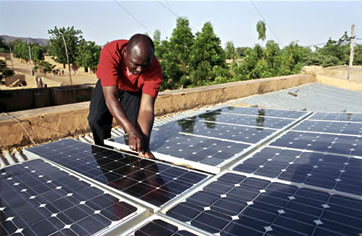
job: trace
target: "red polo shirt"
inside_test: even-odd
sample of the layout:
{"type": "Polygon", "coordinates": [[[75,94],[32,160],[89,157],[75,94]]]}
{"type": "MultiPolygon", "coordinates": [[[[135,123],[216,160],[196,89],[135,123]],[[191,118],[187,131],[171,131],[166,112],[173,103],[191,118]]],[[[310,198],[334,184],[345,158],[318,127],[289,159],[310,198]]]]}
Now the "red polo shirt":
{"type": "Polygon", "coordinates": [[[160,65],[158,61],[154,55],[151,65],[144,71],[139,75],[134,75],[127,70],[125,65],[123,65],[122,60],[124,48],[126,47],[128,40],[116,40],[107,44],[102,48],[100,56],[100,60],[97,69],[96,75],[101,81],[101,86],[118,86],[119,89],[127,91],[136,92],[142,90],[142,93],[145,93],[153,97],[156,97],[162,81],[162,70],[160,65]]]}

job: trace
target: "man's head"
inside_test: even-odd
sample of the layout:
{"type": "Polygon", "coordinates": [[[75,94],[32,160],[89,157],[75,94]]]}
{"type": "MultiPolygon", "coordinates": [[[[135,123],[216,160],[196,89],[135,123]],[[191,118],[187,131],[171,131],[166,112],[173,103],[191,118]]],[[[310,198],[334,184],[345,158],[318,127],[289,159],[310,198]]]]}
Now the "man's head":
{"type": "Polygon", "coordinates": [[[135,34],[129,39],[127,46],[124,51],[123,61],[128,69],[132,74],[138,75],[146,69],[152,62],[154,51],[154,46],[153,42],[149,36],[142,34],[135,34]]]}

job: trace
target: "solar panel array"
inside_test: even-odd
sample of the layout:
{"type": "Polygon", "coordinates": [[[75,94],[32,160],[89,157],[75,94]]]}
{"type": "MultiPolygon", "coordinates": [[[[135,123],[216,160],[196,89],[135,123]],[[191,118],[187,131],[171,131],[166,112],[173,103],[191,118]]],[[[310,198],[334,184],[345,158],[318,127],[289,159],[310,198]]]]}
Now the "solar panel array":
{"type": "MultiPolygon", "coordinates": [[[[306,112],[290,112],[279,110],[274,110],[251,108],[237,108],[233,109],[234,113],[224,113],[232,107],[209,112],[196,116],[178,120],[159,126],[152,132],[151,137],[150,149],[156,153],[170,156],[173,158],[161,158],[165,161],[171,161],[187,165],[197,169],[211,173],[218,173],[224,169],[236,158],[241,156],[260,144],[271,138],[279,132],[307,114],[306,112]]],[[[118,148],[117,143],[122,144],[126,143],[124,137],[114,137],[107,141],[107,144],[118,148]]]]}
{"type": "Polygon", "coordinates": [[[0,235],[90,235],[104,231],[108,228],[112,227],[116,224],[120,224],[133,217],[140,214],[138,205],[132,205],[101,190],[43,161],[38,159],[27,162],[21,165],[15,165],[0,169],[0,235]]]}
{"type": "Polygon", "coordinates": [[[245,173],[251,173],[257,175],[289,181],[297,183],[301,183],[354,194],[361,195],[362,191],[362,160],[357,158],[325,153],[318,153],[301,150],[289,150],[280,148],[266,147],[256,153],[250,158],[244,160],[233,169],[245,173]]]}
{"type": "MultiPolygon", "coordinates": [[[[57,197],[75,203],[74,207],[90,215],[84,216],[77,211],[63,210],[54,216],[62,222],[69,219],[75,219],[56,230],[59,234],[90,235],[112,225],[124,225],[123,221],[138,214],[140,204],[157,214],[135,224],[137,228],[126,231],[132,235],[218,235],[227,236],[252,235],[360,235],[362,222],[361,121],[362,114],[313,113],[269,109],[226,107],[218,110],[183,119],[157,127],[152,133],[150,146],[152,151],[163,155],[167,161],[198,163],[201,170],[212,173],[208,168],[217,168],[220,173],[212,177],[208,174],[154,160],[142,159],[132,155],[68,139],[31,148],[27,151],[49,160],[72,173],[69,178],[56,174],[41,186],[34,185],[35,201],[40,198],[47,187],[59,180],[64,187],[54,186],[48,190],[47,202],[39,205],[33,211],[42,214],[44,208],[58,203],[52,199],[57,197]],[[123,218],[110,214],[112,200],[125,209],[123,218]],[[79,222],[78,216],[89,217],[98,223],[86,223],[89,229],[79,222]],[[72,201],[80,194],[87,198],[79,201],[72,201]],[[68,187],[75,187],[77,191],[69,192],[68,187]],[[91,208],[93,212],[83,210],[83,206],[91,208]],[[61,191],[65,191],[63,195],[55,191],[61,191]]],[[[30,176],[34,173],[33,179],[41,179],[51,173],[47,167],[36,167],[34,172],[24,165],[13,166],[26,173],[8,176],[7,168],[0,170],[7,189],[0,188],[1,203],[0,208],[1,220],[0,229],[5,235],[17,232],[24,235],[39,233],[57,225],[53,216],[44,218],[49,226],[33,229],[32,217],[18,217],[28,225],[20,228],[14,216],[8,216],[8,211],[17,213],[18,200],[11,198],[7,191],[15,189],[22,200],[28,197],[28,191],[16,186],[31,180],[30,176]],[[14,230],[9,221],[18,227],[14,230]]],[[[115,137],[112,142],[116,144],[124,143],[124,137],[115,137]]],[[[60,169],[46,163],[52,169],[60,169]]]]}
{"type": "Polygon", "coordinates": [[[234,173],[225,173],[202,189],[166,211],[167,215],[190,225],[204,230],[213,234],[233,236],[242,235],[355,235],[361,235],[362,215],[362,209],[361,200],[331,194],[306,188],[301,188],[291,185],[273,182],[263,179],[246,176],[234,173]]]}
{"type": "Polygon", "coordinates": [[[207,177],[207,175],[190,170],[165,164],[150,160],[137,158],[137,157],[73,140],[69,139],[65,139],[60,141],[42,145],[37,147],[30,148],[27,150],[68,168],[89,178],[105,185],[113,189],[133,196],[156,206],[161,206],[174,198],[181,193],[195,185],[207,177]]]}

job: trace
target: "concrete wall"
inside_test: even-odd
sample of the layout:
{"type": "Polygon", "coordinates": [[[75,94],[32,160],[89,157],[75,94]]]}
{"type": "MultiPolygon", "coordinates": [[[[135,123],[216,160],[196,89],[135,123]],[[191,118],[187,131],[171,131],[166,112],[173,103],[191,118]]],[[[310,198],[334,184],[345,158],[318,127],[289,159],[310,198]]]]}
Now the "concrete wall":
{"type": "MultiPolygon", "coordinates": [[[[0,149],[7,149],[13,147],[19,147],[31,144],[31,140],[24,130],[25,129],[37,144],[57,139],[89,132],[87,118],[89,106],[89,102],[83,102],[72,104],[48,107],[22,111],[0,114],[0,149]]],[[[155,111],[155,115],[160,115],[223,102],[233,99],[259,94],[276,91],[297,86],[308,83],[316,82],[315,76],[311,74],[301,74],[288,76],[237,82],[204,87],[161,92],[156,100],[155,111]]]]}
{"type": "Polygon", "coordinates": [[[88,86],[80,85],[74,86],[55,87],[47,88],[26,89],[8,90],[0,90],[0,112],[7,112],[38,108],[58,105],[76,103],[84,101],[89,101],[93,90],[93,88],[88,86]]]}

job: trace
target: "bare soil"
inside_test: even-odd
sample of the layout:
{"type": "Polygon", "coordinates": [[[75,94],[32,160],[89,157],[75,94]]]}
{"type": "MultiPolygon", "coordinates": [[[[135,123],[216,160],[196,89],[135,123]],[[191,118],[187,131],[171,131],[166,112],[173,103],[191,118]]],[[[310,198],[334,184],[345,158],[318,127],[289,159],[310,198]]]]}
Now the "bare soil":
{"type": "Polygon", "coordinates": [[[79,68],[75,73],[71,70],[71,77],[72,83],[70,80],[68,69],[68,67],[64,68],[62,64],[56,62],[49,56],[45,56],[45,61],[46,61],[56,66],[55,69],[63,70],[65,75],[54,75],[51,73],[44,74],[39,72],[35,72],[34,76],[31,76],[31,67],[30,63],[23,60],[17,58],[13,58],[13,63],[8,60],[6,61],[9,68],[13,68],[15,74],[25,74],[25,77],[27,84],[26,86],[12,88],[0,85],[0,90],[10,89],[37,88],[35,80],[36,77],[42,77],[45,84],[47,84],[47,87],[52,87],[69,85],[88,84],[94,85],[97,81],[96,75],[95,73],[85,72],[84,73],[83,68],[79,68]]]}

